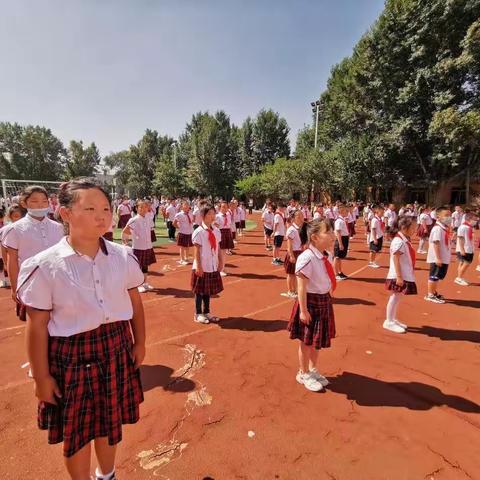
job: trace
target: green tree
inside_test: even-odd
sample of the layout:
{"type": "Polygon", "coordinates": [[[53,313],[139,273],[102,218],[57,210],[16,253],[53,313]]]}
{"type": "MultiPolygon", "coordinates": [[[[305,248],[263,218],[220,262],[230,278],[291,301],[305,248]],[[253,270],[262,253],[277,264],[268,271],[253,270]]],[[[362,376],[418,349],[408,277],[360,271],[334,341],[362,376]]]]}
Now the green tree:
{"type": "Polygon", "coordinates": [[[84,147],[83,142],[72,140],[68,150],[66,164],[66,178],[71,179],[77,177],[88,176],[92,176],[97,172],[97,168],[100,162],[100,156],[97,146],[92,142],[88,147],[84,147]]]}

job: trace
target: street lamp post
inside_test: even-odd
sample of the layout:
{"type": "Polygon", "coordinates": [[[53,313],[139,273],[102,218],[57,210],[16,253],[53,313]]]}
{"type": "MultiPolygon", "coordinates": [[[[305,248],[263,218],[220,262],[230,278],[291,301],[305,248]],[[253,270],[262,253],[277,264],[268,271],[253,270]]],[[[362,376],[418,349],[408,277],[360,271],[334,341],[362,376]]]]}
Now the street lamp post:
{"type": "Polygon", "coordinates": [[[318,129],[319,113],[320,101],[318,100],[316,101],[311,103],[312,108],[312,112],[315,113],[315,133],[314,148],[317,149],[318,137],[318,129]]]}
{"type": "Polygon", "coordinates": [[[177,168],[177,144],[178,144],[177,140],[173,140],[172,143],[173,150],[173,154],[174,158],[173,157],[174,162],[174,166],[176,170],[177,168]]]}

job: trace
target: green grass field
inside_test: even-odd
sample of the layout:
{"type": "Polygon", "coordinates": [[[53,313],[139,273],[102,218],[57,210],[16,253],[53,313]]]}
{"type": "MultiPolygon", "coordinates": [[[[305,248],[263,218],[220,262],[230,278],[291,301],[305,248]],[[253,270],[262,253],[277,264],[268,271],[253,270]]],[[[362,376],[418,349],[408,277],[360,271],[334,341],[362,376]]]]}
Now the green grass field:
{"type": "MultiPolygon", "coordinates": [[[[166,225],[163,220],[164,219],[157,218],[155,229],[157,240],[153,245],[156,246],[163,244],[168,243],[168,236],[167,232],[166,225]]],[[[252,230],[258,226],[256,222],[247,219],[246,224],[246,230],[252,230]]],[[[114,231],[114,241],[121,243],[121,229],[116,228],[114,231]]]]}

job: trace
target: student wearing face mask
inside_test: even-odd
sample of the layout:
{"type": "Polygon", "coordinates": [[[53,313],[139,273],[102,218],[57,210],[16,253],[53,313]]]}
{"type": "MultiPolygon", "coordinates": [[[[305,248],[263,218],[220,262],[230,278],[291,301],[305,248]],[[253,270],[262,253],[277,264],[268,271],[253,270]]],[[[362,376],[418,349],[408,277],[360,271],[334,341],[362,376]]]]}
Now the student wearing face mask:
{"type": "Polygon", "coordinates": [[[20,196],[20,205],[27,210],[27,215],[13,224],[2,238],[2,246],[7,249],[7,270],[12,289],[12,298],[16,303],[17,315],[20,320],[26,321],[26,311],[24,305],[17,299],[16,294],[18,275],[21,266],[24,261],[54,245],[64,236],[64,230],[61,224],[47,217],[50,210],[47,191],[42,186],[27,186],[20,196]]]}
{"type": "Polygon", "coordinates": [[[458,265],[457,278],[453,281],[457,284],[463,286],[468,286],[469,282],[465,278],[466,271],[467,271],[473,261],[475,244],[474,246],[473,224],[474,226],[478,220],[478,218],[474,212],[466,212],[465,214],[463,223],[457,228],[456,253],[458,265]]]}
{"type": "Polygon", "coordinates": [[[445,303],[444,297],[438,293],[437,289],[439,281],[443,280],[446,276],[451,259],[451,242],[450,237],[451,233],[450,228],[452,224],[452,214],[448,207],[440,207],[435,210],[436,216],[436,223],[431,231],[429,239],[429,247],[427,257],[427,261],[430,265],[430,270],[428,282],[428,294],[423,298],[427,301],[441,304],[445,303]]]}

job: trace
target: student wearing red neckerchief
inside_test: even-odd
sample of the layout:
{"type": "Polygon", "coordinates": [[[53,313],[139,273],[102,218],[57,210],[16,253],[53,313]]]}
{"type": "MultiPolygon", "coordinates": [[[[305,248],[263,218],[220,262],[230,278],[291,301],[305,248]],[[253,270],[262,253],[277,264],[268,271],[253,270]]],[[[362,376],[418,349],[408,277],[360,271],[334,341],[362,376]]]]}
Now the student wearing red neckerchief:
{"type": "Polygon", "coordinates": [[[372,211],[373,209],[374,215],[370,222],[369,244],[370,256],[370,260],[368,266],[372,268],[378,268],[380,267],[375,261],[377,254],[381,252],[383,245],[384,233],[385,229],[385,225],[382,220],[384,213],[384,207],[381,205],[374,205],[372,211]]]}
{"type": "Polygon", "coordinates": [[[228,210],[228,204],[225,200],[220,203],[219,211],[216,215],[215,220],[216,226],[220,229],[221,235],[221,239],[219,255],[219,270],[221,276],[228,276],[224,269],[226,261],[226,256],[227,252],[232,250],[234,246],[231,229],[231,223],[232,221],[231,216],[228,210]]]}
{"type": "Polygon", "coordinates": [[[299,351],[299,370],[296,376],[297,382],[304,385],[307,390],[314,391],[321,391],[330,382],[317,370],[318,350],[331,347],[331,339],[335,337],[335,320],[330,292],[336,289],[336,281],[333,267],[328,258],[327,250],[331,250],[334,237],[330,222],[324,219],[315,219],[308,226],[308,233],[309,247],[298,257],[295,270],[298,281],[298,299],[294,305],[288,327],[290,338],[300,340],[299,351]]]}
{"type": "Polygon", "coordinates": [[[181,265],[185,265],[189,264],[190,248],[194,246],[192,242],[193,226],[194,217],[190,211],[190,205],[188,201],[183,201],[181,205],[181,211],[175,215],[173,225],[178,231],[177,244],[179,248],[180,256],[178,263],[181,265]]]}
{"type": "Polygon", "coordinates": [[[478,220],[478,216],[473,212],[469,212],[465,214],[464,221],[457,229],[456,253],[458,264],[457,278],[453,281],[459,285],[466,286],[470,284],[465,280],[464,275],[474,259],[474,248],[473,225],[475,225],[478,220]]]}
{"type": "Polygon", "coordinates": [[[287,292],[280,294],[290,298],[297,298],[297,283],[295,273],[296,260],[303,250],[305,241],[302,242],[302,237],[301,233],[304,225],[304,217],[301,210],[292,210],[289,216],[289,221],[290,225],[286,231],[287,245],[287,252],[284,263],[285,271],[287,275],[287,292]]]}
{"type": "Polygon", "coordinates": [[[348,210],[346,206],[341,203],[338,207],[339,215],[334,224],[334,232],[336,237],[334,245],[334,267],[337,281],[341,281],[349,278],[342,272],[342,260],[346,258],[348,252],[349,242],[349,230],[347,224],[347,217],[348,210]]]}
{"type": "Polygon", "coordinates": [[[385,284],[385,288],[391,293],[386,310],[386,318],[382,327],[394,333],[405,333],[407,326],[399,322],[397,318],[398,306],[403,295],[413,295],[417,294],[417,289],[415,281],[415,271],[416,254],[410,240],[415,232],[417,227],[415,219],[410,216],[400,216],[390,228],[390,233],[393,238],[390,245],[390,266],[385,284]]]}
{"type": "Polygon", "coordinates": [[[282,246],[286,232],[286,224],[285,211],[286,207],[284,203],[281,201],[275,211],[274,222],[274,226],[273,233],[274,237],[273,244],[274,244],[272,265],[280,266],[284,264],[280,257],[280,250],[282,246]]]}
{"type": "Polygon", "coordinates": [[[444,297],[438,293],[437,288],[439,281],[443,280],[446,276],[451,259],[450,228],[452,224],[452,215],[449,207],[440,207],[435,210],[436,223],[431,230],[429,241],[429,247],[427,257],[427,261],[430,265],[430,270],[428,282],[428,294],[423,298],[427,301],[441,304],[445,303],[444,297]]]}

